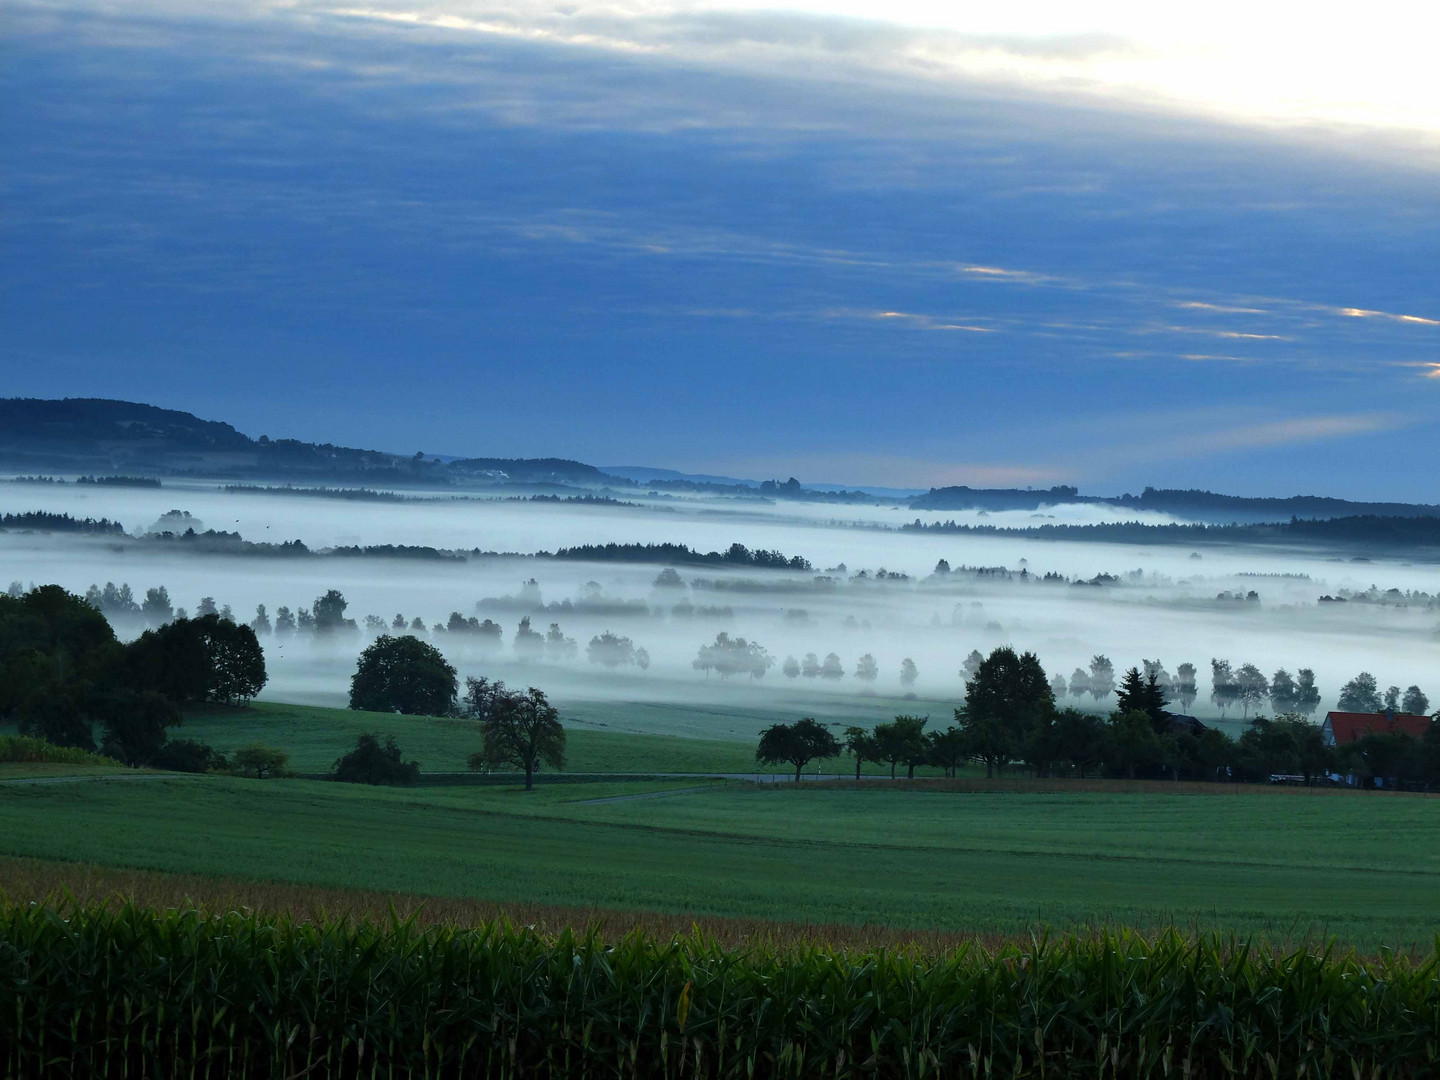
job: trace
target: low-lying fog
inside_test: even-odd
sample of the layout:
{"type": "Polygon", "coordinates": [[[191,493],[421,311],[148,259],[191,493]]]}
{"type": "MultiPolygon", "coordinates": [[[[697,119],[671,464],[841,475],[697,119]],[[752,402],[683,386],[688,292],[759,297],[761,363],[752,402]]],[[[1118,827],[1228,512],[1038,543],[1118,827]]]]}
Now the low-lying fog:
{"type": "MultiPolygon", "coordinates": [[[[1271,549],[1205,548],[1197,560],[1188,548],[899,533],[885,529],[920,517],[1021,525],[1041,523],[1031,513],[923,514],[901,508],[677,498],[634,507],[496,501],[358,502],[298,496],[226,493],[215,487],[168,485],[161,490],[4,484],[0,511],[44,510],[117,520],[134,534],[148,529],[168,510],[187,511],[208,527],[256,541],[302,540],[313,549],[342,544],[394,544],[525,552],[589,543],[677,542],[708,552],[737,543],[810,559],[814,573],[679,566],[680,587],[655,585],[663,566],[481,557],[454,563],[404,559],[296,558],[177,554],[172,547],[60,534],[0,534],[0,585],[55,582],[82,594],[91,584],[128,583],[139,601],[157,585],[193,614],[204,596],[248,621],[262,603],[273,621],[280,607],[307,608],[328,588],[341,590],[362,632],[334,648],[264,637],[271,677],[267,699],[343,702],[367,615],[444,624],[452,612],[501,624],[504,647],[492,654],[453,632],[435,637],[463,675],[484,673],[553,690],[558,700],[712,702],[750,711],[800,692],[899,697],[901,662],[910,657],[917,667],[915,694],[945,701],[961,695],[960,667],[968,652],[1005,643],[1037,652],[1049,673],[1066,675],[1104,652],[1118,670],[1158,657],[1170,672],[1187,660],[1200,670],[1197,714],[1209,717],[1209,660],[1253,662],[1263,670],[1314,668],[1328,708],[1343,682],[1367,669],[1381,686],[1415,684],[1440,697],[1440,565],[1381,562],[1353,563],[1271,549]],[[707,678],[692,667],[698,649],[722,631],[761,643],[776,662],[762,680],[707,678]],[[541,635],[553,621],[578,647],[574,658],[520,662],[512,646],[518,621],[527,613],[541,635]],[[650,666],[608,668],[586,661],[587,642],[608,629],[647,651],[650,666]],[[844,668],[843,678],[785,676],[783,661],[834,653],[844,668]],[[1319,597],[1362,593],[1372,588],[1427,595],[1320,603],[1319,597]],[[1112,574],[1118,581],[1095,586],[1040,580],[1048,572],[1073,580],[1112,574]],[[873,684],[856,679],[857,660],[868,652],[879,664],[873,684]],[[975,575],[962,567],[1006,567],[1008,575],[975,575]],[[932,574],[940,558],[955,568],[947,577],[932,574]],[[880,568],[906,578],[875,580],[880,568]]],[[[1044,520],[1077,523],[1116,519],[1089,505],[1044,509],[1044,520]]]]}

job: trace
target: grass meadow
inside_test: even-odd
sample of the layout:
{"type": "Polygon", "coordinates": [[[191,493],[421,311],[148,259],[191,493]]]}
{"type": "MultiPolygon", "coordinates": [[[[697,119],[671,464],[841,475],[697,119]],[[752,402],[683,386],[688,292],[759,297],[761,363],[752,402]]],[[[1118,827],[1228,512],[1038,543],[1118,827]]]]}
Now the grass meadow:
{"type": "Polygon", "coordinates": [[[529,794],[509,786],[441,786],[383,789],[301,780],[253,780],[205,775],[115,783],[0,784],[1,855],[205,876],[510,904],[644,911],[678,915],[1007,935],[1106,924],[1224,931],[1287,940],[1337,937],[1358,947],[1430,945],[1440,917],[1440,798],[1217,787],[1214,793],[959,791],[876,783],[872,788],[686,781],[546,785],[529,794]]]}
{"type": "MultiPolygon", "coordinates": [[[[465,772],[467,757],[481,746],[475,722],[450,718],[377,713],[326,707],[258,702],[245,709],[215,708],[191,711],[173,737],[199,739],[226,753],[255,740],[286,750],[292,771],[303,773],[329,772],[338,757],[352,748],[359,733],[394,734],[407,760],[417,760],[423,772],[465,772]]],[[[639,703],[584,703],[573,710],[596,719],[577,721],[570,708],[562,711],[567,737],[567,773],[673,772],[678,773],[790,773],[792,769],[758,766],[754,756],[756,738],[750,734],[713,738],[701,737],[696,714],[713,710],[639,703]]],[[[853,759],[846,757],[823,763],[828,772],[854,773],[853,759]]],[[[866,774],[888,775],[889,767],[867,762],[866,774]]],[[[859,722],[847,714],[835,722],[859,722]]],[[[940,770],[924,769],[923,774],[940,776],[940,770]]],[[[949,712],[938,719],[949,724],[949,712]]]]}

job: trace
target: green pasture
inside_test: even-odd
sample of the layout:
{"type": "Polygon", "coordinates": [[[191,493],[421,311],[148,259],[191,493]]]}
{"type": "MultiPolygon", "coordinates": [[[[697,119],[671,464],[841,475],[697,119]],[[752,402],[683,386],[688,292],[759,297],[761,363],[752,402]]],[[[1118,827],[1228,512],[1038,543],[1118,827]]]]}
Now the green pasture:
{"type": "MultiPolygon", "coordinates": [[[[406,759],[418,761],[423,772],[465,772],[467,757],[481,747],[480,733],[475,722],[448,718],[353,711],[347,709],[258,702],[245,709],[214,708],[192,711],[170,737],[201,740],[226,753],[257,740],[288,752],[291,770],[302,773],[328,772],[337,758],[354,747],[359,733],[394,734],[406,759]]],[[[567,772],[789,773],[787,768],[762,768],[754,759],[757,737],[705,738],[682,733],[697,730],[687,719],[695,712],[683,706],[649,704],[589,703],[561,710],[567,734],[567,772]],[[677,719],[668,733],[660,733],[668,709],[677,719]],[[626,731],[626,719],[633,712],[643,718],[626,731]]],[[[843,757],[822,763],[826,772],[853,773],[853,758],[843,757]]],[[[865,772],[888,775],[889,767],[868,763],[865,772]]],[[[894,713],[877,712],[867,725],[893,718],[894,713]]],[[[798,718],[771,712],[767,723],[798,718]]],[[[849,714],[832,722],[845,724],[861,722],[849,714]]],[[[924,775],[939,775],[939,769],[924,769],[924,775]]],[[[843,728],[833,728],[839,738],[843,728]]]]}
{"type": "Polygon", "coordinates": [[[1150,928],[1167,924],[1279,937],[1336,935],[1361,947],[1431,943],[1440,921],[1440,798],[1260,790],[1201,795],[1076,793],[1059,795],[989,794],[687,781],[549,786],[528,795],[512,787],[367,788],[316,781],[258,781],[206,776],[122,784],[0,785],[0,854],[415,894],[827,923],[872,924],[997,933],[1113,922],[1150,928]]]}

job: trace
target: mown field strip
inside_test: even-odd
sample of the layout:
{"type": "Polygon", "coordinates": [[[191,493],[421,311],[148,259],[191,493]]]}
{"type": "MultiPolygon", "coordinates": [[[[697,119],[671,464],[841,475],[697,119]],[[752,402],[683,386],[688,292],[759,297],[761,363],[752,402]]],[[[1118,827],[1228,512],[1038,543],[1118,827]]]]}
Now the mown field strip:
{"type": "MultiPolygon", "coordinates": [[[[1230,858],[1225,845],[1248,827],[1241,818],[1228,822],[1209,859],[1177,859],[1166,848],[1167,832],[1145,796],[1117,797],[1129,848],[1117,859],[1078,845],[1058,852],[1033,850],[1025,833],[912,844],[881,839],[902,837],[919,804],[897,792],[875,801],[870,831],[849,840],[805,834],[819,821],[847,829],[845,799],[865,794],[799,790],[784,793],[699,792],[658,799],[582,806],[573,787],[525,795],[512,789],[380,790],[317,782],[259,782],[216,778],[207,782],[12,788],[0,792],[0,854],[66,859],[156,870],[516,903],[586,906],[812,923],[850,923],[1008,934],[1041,924],[1068,926],[1110,921],[1149,926],[1173,923],[1287,937],[1332,933],[1366,947],[1429,941],[1440,922],[1440,877],[1430,871],[1434,853],[1416,854],[1413,872],[1392,872],[1385,860],[1332,859],[1301,830],[1288,841],[1305,849],[1305,866],[1230,858]]],[[[1041,814],[1024,797],[931,797],[941,805],[970,804],[980,819],[1014,814],[1034,830],[1056,815],[1080,815],[1092,800],[1047,798],[1041,814]]],[[[1255,800],[1256,811],[1286,804],[1343,807],[1343,800],[1255,800]]],[[[655,790],[653,785],[620,784],[593,791],[595,799],[655,790]]]]}

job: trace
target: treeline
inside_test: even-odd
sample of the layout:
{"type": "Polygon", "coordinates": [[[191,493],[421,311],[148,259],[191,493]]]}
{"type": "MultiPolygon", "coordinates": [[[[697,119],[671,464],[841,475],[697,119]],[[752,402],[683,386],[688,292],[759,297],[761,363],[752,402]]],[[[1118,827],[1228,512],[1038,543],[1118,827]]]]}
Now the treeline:
{"type": "Polygon", "coordinates": [[[76,518],[66,513],[59,514],[40,511],[19,513],[6,513],[0,516],[0,530],[24,530],[115,535],[124,535],[125,531],[120,523],[104,518],[76,518]]]}
{"type": "MultiPolygon", "coordinates": [[[[806,763],[851,754],[858,779],[865,761],[890,764],[892,777],[902,765],[910,777],[918,766],[939,767],[949,776],[966,763],[982,763],[989,777],[1020,766],[1036,777],[1097,776],[1131,779],[1180,779],[1260,782],[1292,779],[1309,784],[1340,775],[1365,784],[1440,786],[1440,722],[1432,722],[1422,739],[1387,730],[1384,723],[1353,743],[1327,747],[1322,730],[1298,714],[1255,718],[1238,738],[1168,710],[1167,691],[1153,670],[1149,675],[1132,666],[1116,687],[1117,707],[1106,717],[1057,705],[1053,686],[1036,656],[1001,647],[980,661],[967,681],[964,705],[955,709],[950,727],[927,730],[928,717],[901,716],[872,730],[848,727],[841,741],[819,724],[774,725],[762,736],[756,757],[764,763],[789,762],[799,771],[806,763]]],[[[1361,675],[1342,691],[1342,704],[1384,704],[1380,699],[1345,698],[1375,687],[1373,677],[1361,675]]]]}
{"type": "Polygon", "coordinates": [[[1229,543],[1268,544],[1322,544],[1353,543],[1385,547],[1421,547],[1440,546],[1440,517],[1359,515],[1332,519],[1298,519],[1277,523],[1210,525],[1194,523],[1148,524],[1137,522],[1116,522],[1079,525],[1067,524],[1044,524],[1031,527],[1021,527],[958,523],[953,520],[927,523],[918,520],[900,527],[902,532],[1021,537],[1039,539],[1146,544],[1184,544],[1191,545],[1229,543]]]}
{"type": "Polygon", "coordinates": [[[105,486],[135,488],[158,489],[162,487],[162,482],[157,478],[125,475],[95,476],[77,476],[75,483],[81,485],[105,486]]]}
{"type": "Polygon", "coordinates": [[[340,488],[324,486],[309,487],[288,485],[280,486],[266,486],[246,484],[228,484],[222,489],[229,494],[253,494],[337,499],[351,501],[397,503],[432,501],[427,499],[365,488],[340,488]]]}
{"type": "Polygon", "coordinates": [[[605,562],[662,563],[685,565],[730,566],[807,571],[813,570],[812,564],[801,556],[787,556],[778,551],[752,550],[737,542],[723,552],[702,553],[682,544],[669,543],[649,544],[622,544],[584,545],[558,549],[551,557],[564,560],[605,562]]]}
{"type": "Polygon", "coordinates": [[[505,498],[506,502],[522,502],[638,508],[642,504],[621,500],[608,495],[583,494],[579,495],[534,494],[529,496],[517,496],[505,498]]]}
{"type": "Polygon", "coordinates": [[[1223,520],[1249,520],[1282,521],[1286,518],[1331,518],[1373,515],[1384,517],[1440,516],[1440,505],[1382,502],[1360,502],[1320,496],[1266,497],[1244,497],[1191,489],[1158,489],[1147,486],[1139,496],[1127,493],[1117,496],[1080,495],[1076,486],[1062,485],[1046,489],[975,489],[963,486],[935,488],[908,501],[912,509],[947,510],[972,509],[999,510],[1036,510],[1044,506],[1075,504],[1124,507],[1223,520]]]}
{"type": "Polygon", "coordinates": [[[263,652],[253,630],[215,614],[177,619],[145,632],[128,644],[119,643],[105,615],[83,599],[55,585],[45,585],[16,596],[0,595],[0,719],[16,723],[19,732],[63,747],[96,750],[95,728],[100,727],[99,751],[128,765],[160,764],[202,772],[209,762],[210,750],[199,744],[167,745],[167,729],[181,724],[180,707],[203,702],[245,704],[257,694],[267,681],[263,652]]]}

